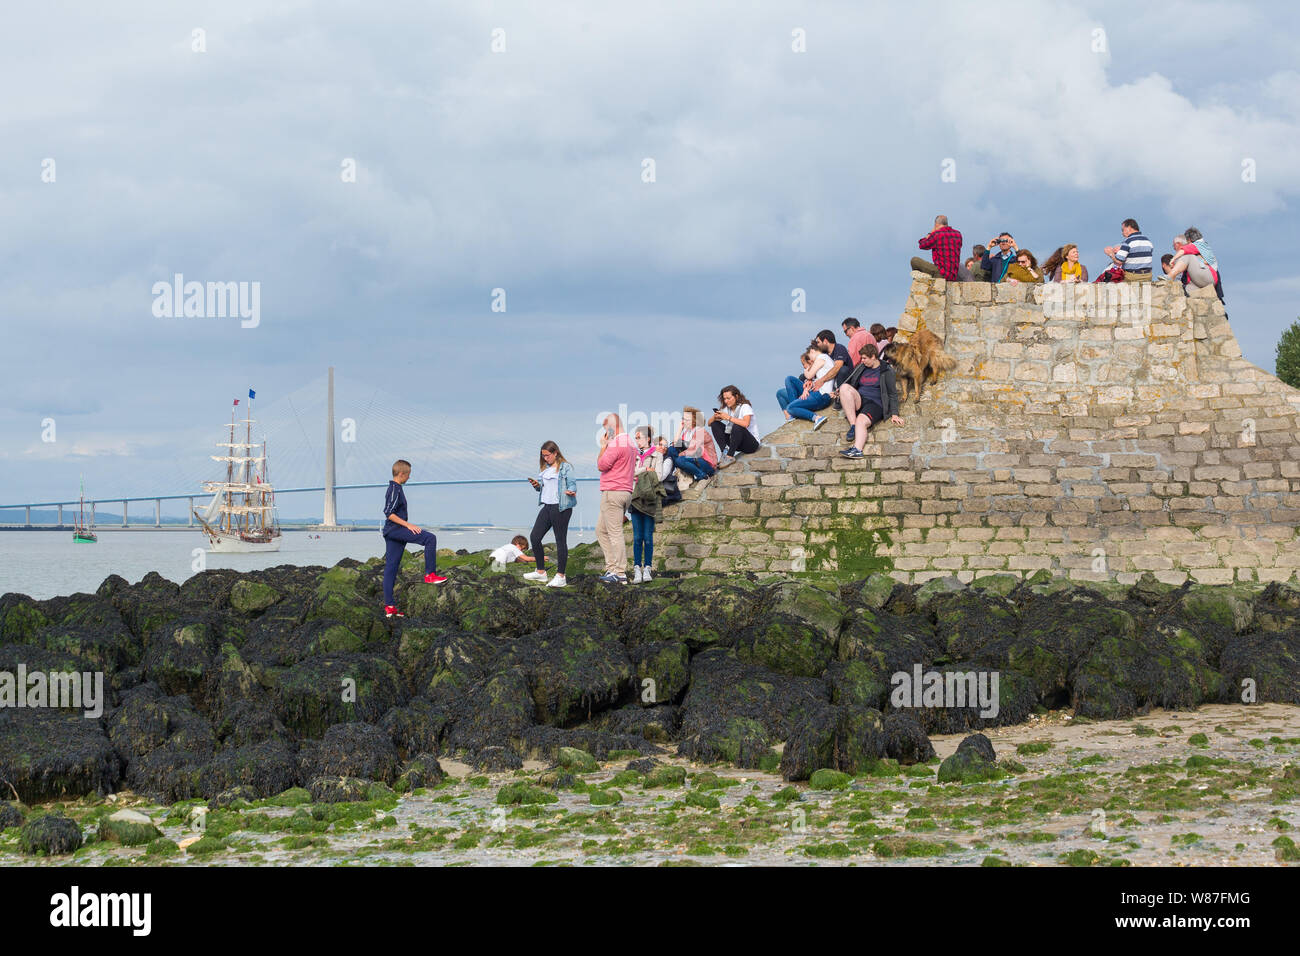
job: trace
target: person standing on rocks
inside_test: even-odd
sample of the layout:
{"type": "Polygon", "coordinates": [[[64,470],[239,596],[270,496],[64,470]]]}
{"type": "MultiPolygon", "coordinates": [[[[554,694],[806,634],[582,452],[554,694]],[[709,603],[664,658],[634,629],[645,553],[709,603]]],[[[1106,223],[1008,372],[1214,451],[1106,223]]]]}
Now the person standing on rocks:
{"type": "Polygon", "coordinates": [[[539,455],[539,475],[528,479],[533,488],[539,492],[539,511],[530,536],[532,549],[536,562],[536,569],[522,576],[528,581],[546,581],[545,557],[542,540],[547,531],[553,532],[556,547],[557,573],[548,583],[547,587],[564,587],[567,583],[566,573],[568,549],[567,544],[567,530],[576,502],[577,491],[571,464],[567,461],[554,441],[546,441],[541,447],[539,455]]]}
{"type": "Polygon", "coordinates": [[[604,419],[598,441],[600,449],[597,464],[600,475],[600,488],[601,496],[596,534],[605,562],[605,572],[598,580],[608,583],[626,584],[627,550],[622,528],[624,516],[632,497],[634,485],[635,450],[618,415],[611,413],[604,419]]]}
{"type": "Polygon", "coordinates": [[[422,544],[425,549],[425,583],[440,584],[446,581],[446,577],[438,575],[436,570],[437,544],[435,535],[409,522],[407,504],[402,486],[408,481],[411,473],[411,465],[408,461],[399,459],[392,465],[392,476],[387,489],[384,506],[385,519],[382,532],[385,542],[385,568],[383,582],[386,617],[405,617],[395,606],[394,588],[402,557],[408,543],[422,544]]]}
{"type": "Polygon", "coordinates": [[[931,276],[944,278],[951,281],[957,281],[962,243],[962,234],[949,226],[947,216],[940,215],[935,218],[932,230],[918,242],[919,249],[931,251],[933,263],[927,262],[919,257],[912,257],[911,268],[931,276]]]}

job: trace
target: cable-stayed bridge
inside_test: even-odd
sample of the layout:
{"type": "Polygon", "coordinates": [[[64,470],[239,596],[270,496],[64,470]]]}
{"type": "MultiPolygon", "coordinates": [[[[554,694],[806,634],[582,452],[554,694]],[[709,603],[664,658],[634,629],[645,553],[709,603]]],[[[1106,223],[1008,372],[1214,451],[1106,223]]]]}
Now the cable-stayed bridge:
{"type": "MultiPolygon", "coordinates": [[[[263,438],[267,444],[267,480],[274,488],[278,511],[314,511],[314,502],[304,496],[319,494],[321,520],[312,530],[351,530],[351,525],[337,523],[338,492],[386,488],[389,465],[399,457],[412,462],[414,474],[438,477],[408,480],[405,488],[513,486],[537,470],[536,443],[512,448],[486,436],[488,430],[472,427],[419,404],[357,383],[343,383],[336,393],[333,367],[328,373],[283,396],[257,401],[252,413],[252,439],[259,452],[263,438]]],[[[219,450],[216,440],[229,437],[229,423],[218,425],[220,412],[232,406],[215,401],[213,427],[192,429],[194,455],[173,459],[166,468],[152,470],[147,479],[152,488],[135,487],[111,494],[96,493],[84,499],[88,521],[94,526],[97,507],[120,506],[121,514],[100,527],[196,527],[194,511],[213,497],[201,484],[224,476],[224,465],[209,458],[219,450]],[[184,502],[186,524],[163,518],[163,502],[184,502]]],[[[11,528],[71,528],[80,499],[72,498],[0,503],[0,526],[11,528]],[[33,510],[54,511],[47,520],[33,522],[33,510]]],[[[245,418],[236,415],[237,430],[243,427],[245,418]]],[[[579,482],[597,481],[596,477],[579,476],[579,482]]],[[[237,411],[248,406],[242,397],[237,411]]]]}

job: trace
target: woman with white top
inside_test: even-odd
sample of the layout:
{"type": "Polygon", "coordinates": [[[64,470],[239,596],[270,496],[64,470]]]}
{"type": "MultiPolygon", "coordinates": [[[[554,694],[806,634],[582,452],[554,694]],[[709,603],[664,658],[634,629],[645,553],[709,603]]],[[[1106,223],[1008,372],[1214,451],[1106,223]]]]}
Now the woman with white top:
{"type": "Polygon", "coordinates": [[[801,377],[787,376],[784,387],[777,392],[777,398],[787,420],[797,418],[814,422],[814,431],[826,422],[826,418],[817,414],[832,403],[833,380],[827,379],[820,388],[813,390],[812,385],[829,373],[833,363],[830,355],[810,345],[801,357],[804,370],[801,377]]]}
{"type": "Polygon", "coordinates": [[[752,406],[740,390],[735,385],[728,385],[721,390],[718,397],[721,407],[715,410],[708,424],[723,456],[738,458],[740,454],[751,454],[759,449],[761,443],[752,406]]]}
{"type": "Polygon", "coordinates": [[[552,531],[555,539],[558,571],[547,585],[551,587],[564,587],[567,582],[565,575],[568,554],[567,541],[567,529],[576,500],[576,485],[571,464],[565,459],[555,442],[547,441],[541,446],[539,460],[539,475],[527,480],[539,493],[539,512],[530,536],[532,548],[536,561],[536,570],[523,575],[525,580],[546,581],[545,558],[542,540],[547,531],[552,531]]]}

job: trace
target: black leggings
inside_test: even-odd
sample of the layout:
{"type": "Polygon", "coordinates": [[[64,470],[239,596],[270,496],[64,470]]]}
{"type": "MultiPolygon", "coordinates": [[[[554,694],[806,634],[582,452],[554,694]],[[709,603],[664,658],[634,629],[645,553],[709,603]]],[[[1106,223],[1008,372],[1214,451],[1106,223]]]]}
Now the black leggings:
{"type": "Polygon", "coordinates": [[[728,441],[731,441],[730,453],[752,454],[758,450],[760,446],[758,441],[748,429],[738,424],[733,423],[730,437],[725,431],[726,422],[713,422],[710,427],[713,435],[720,449],[726,452],[728,447],[728,441]]]}
{"type": "Polygon", "coordinates": [[[557,504],[543,504],[538,513],[531,535],[531,545],[536,561],[536,570],[545,571],[545,559],[542,540],[548,530],[553,530],[556,544],[558,574],[565,575],[568,551],[567,544],[567,529],[574,508],[561,510],[557,504]]]}

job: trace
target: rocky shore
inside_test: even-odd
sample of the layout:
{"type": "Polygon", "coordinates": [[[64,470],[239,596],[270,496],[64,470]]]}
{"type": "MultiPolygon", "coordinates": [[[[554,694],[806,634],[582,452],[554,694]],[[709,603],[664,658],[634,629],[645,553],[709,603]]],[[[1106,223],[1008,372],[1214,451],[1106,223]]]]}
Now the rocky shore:
{"type": "MultiPolygon", "coordinates": [[[[952,578],[905,586],[881,575],[854,582],[736,576],[663,577],[640,587],[610,587],[580,578],[563,591],[530,586],[516,569],[494,574],[484,554],[445,555],[440,563],[451,579],[439,588],[421,583],[417,555],[407,556],[398,588],[406,619],[384,619],[380,599],[381,561],[344,561],[331,569],[283,567],[258,572],[206,571],[178,586],[153,573],[134,586],[113,575],[94,593],[37,601],[11,593],[0,599],[0,672],[103,672],[107,699],[97,719],[67,708],[0,709],[0,782],[14,800],[30,805],[129,791],[162,804],[203,799],[216,808],[272,798],[291,789],[320,804],[374,799],[373,785],[401,794],[442,780],[441,758],[486,774],[514,771],[529,761],[581,772],[588,760],[645,760],[644,774],[664,759],[747,768],[799,782],[827,772],[853,777],[934,760],[930,737],[1019,724],[1046,710],[1068,708],[1081,720],[1129,719],[1155,708],[1192,710],[1203,704],[1300,703],[1300,586],[1278,582],[1263,588],[1162,585],[1147,577],[1133,586],[1077,585],[1050,576],[984,578],[967,587],[952,578]],[[998,705],[895,707],[897,675],[932,671],[998,674],[998,705]]],[[[939,768],[938,782],[996,777],[991,749],[977,737],[939,768]]]]}

